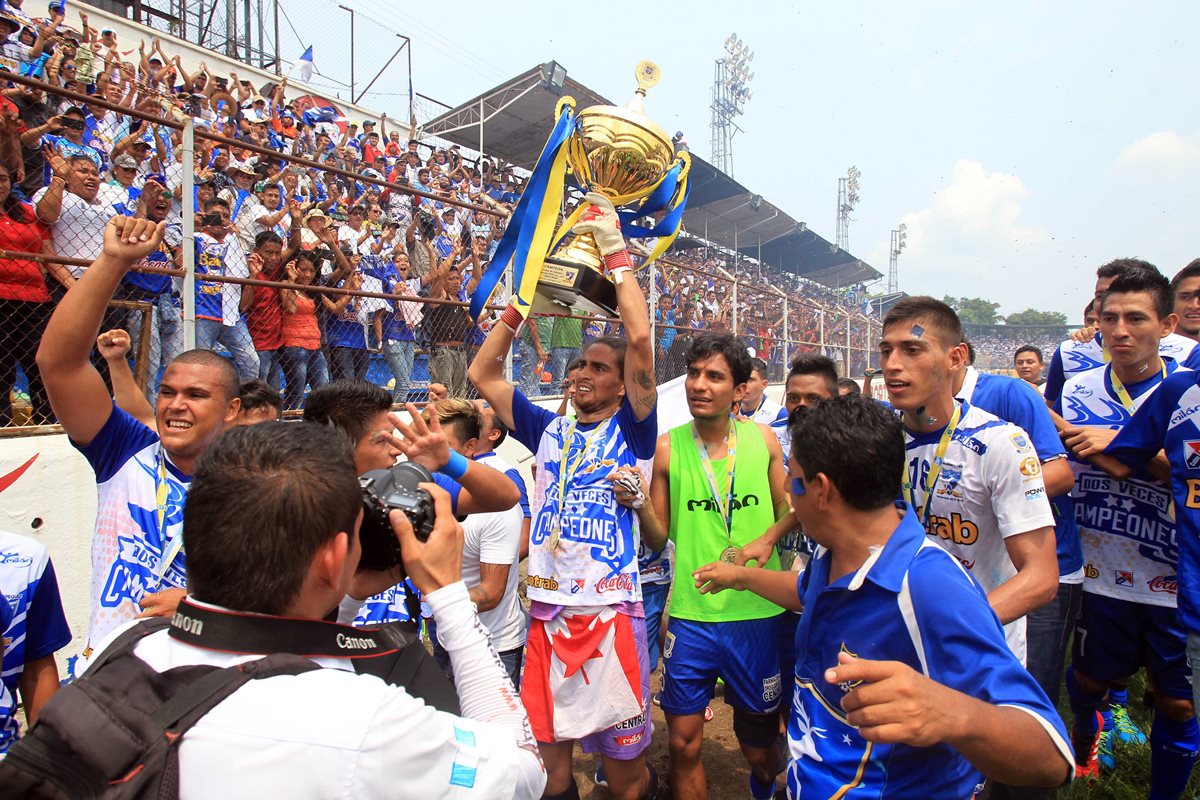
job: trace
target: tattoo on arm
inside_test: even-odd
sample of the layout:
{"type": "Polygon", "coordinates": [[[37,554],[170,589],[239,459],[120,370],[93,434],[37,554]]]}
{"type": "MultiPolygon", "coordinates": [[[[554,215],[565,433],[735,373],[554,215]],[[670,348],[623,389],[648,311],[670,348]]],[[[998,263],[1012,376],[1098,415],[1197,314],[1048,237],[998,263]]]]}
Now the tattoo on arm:
{"type": "Polygon", "coordinates": [[[478,607],[485,606],[489,602],[490,597],[487,591],[483,585],[479,584],[469,588],[468,593],[471,600],[478,607]]]}

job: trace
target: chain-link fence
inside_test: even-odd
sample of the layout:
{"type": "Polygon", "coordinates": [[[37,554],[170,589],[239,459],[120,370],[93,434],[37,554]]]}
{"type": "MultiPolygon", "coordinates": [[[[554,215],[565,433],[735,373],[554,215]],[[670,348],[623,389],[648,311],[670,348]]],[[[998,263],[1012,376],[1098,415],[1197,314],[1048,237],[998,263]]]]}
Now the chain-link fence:
{"type": "MultiPolygon", "coordinates": [[[[168,223],[163,245],[126,274],[109,305],[93,361],[116,391],[124,387],[154,402],[164,366],[188,347],[211,349],[229,358],[243,381],[262,380],[282,396],[285,409],[300,409],[307,391],[331,379],[359,377],[388,388],[397,402],[422,402],[432,393],[472,397],[466,368],[508,297],[503,284],[485,317],[472,321],[465,307],[504,230],[516,195],[472,190],[480,177],[464,160],[430,168],[449,180],[422,182],[405,165],[405,151],[377,159],[369,135],[353,141],[349,131],[309,124],[289,135],[296,121],[260,112],[261,103],[208,96],[214,110],[206,113],[193,96],[173,94],[117,64],[94,70],[95,93],[84,94],[63,78],[66,62],[60,59],[50,82],[13,75],[0,117],[0,180],[7,177],[0,244],[0,426],[11,429],[54,423],[36,365],[35,353],[54,306],[100,253],[107,221],[119,213],[168,223]]],[[[660,382],[683,374],[686,346],[700,330],[732,330],[770,364],[772,380],[780,380],[790,359],[806,348],[823,349],[854,374],[874,342],[856,318],[792,296],[760,279],[739,280],[722,258],[666,258],[637,273],[650,304],[660,382]]],[[[565,313],[533,316],[515,343],[508,366],[512,380],[530,396],[558,395],[568,368],[589,340],[621,332],[618,320],[565,313]]]]}

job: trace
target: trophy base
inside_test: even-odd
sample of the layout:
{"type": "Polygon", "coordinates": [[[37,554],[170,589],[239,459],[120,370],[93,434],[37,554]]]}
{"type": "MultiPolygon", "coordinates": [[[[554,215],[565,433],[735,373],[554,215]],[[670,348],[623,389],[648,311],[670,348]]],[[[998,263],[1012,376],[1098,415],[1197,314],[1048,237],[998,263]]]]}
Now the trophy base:
{"type": "Polygon", "coordinates": [[[558,259],[554,259],[560,263],[545,262],[538,284],[532,309],[534,313],[547,314],[562,314],[564,307],[599,316],[617,317],[617,301],[615,284],[590,265],[558,259]]]}

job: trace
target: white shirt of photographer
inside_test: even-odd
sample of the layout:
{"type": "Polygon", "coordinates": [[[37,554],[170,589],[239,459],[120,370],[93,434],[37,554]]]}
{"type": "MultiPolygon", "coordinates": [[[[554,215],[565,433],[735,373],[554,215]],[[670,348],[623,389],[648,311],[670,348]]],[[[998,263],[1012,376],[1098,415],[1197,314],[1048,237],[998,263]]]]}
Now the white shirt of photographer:
{"type": "Polygon", "coordinates": [[[490,633],[493,645],[498,653],[512,650],[525,645],[527,633],[527,617],[518,595],[519,572],[518,563],[523,514],[518,504],[506,511],[470,514],[462,524],[464,536],[462,570],[462,577],[467,586],[480,584],[481,563],[510,566],[503,596],[496,608],[478,613],[480,621],[490,633]]]}
{"type": "MultiPolygon", "coordinates": [[[[343,659],[314,658],[321,670],[248,682],[206,714],[182,739],[179,754],[181,800],[228,800],[232,798],[275,797],[317,800],[379,798],[480,798],[486,800],[537,798],[544,787],[544,773],[529,752],[518,747],[512,732],[501,725],[459,717],[438,710],[373,676],[356,674],[343,659]]],[[[135,655],[158,672],[189,665],[234,666],[263,656],[220,653],[179,642],[163,630],[145,637],[135,648],[135,655]]],[[[96,652],[100,652],[135,621],[117,628],[96,652]]],[[[477,662],[487,650],[471,656],[477,662]]]]}

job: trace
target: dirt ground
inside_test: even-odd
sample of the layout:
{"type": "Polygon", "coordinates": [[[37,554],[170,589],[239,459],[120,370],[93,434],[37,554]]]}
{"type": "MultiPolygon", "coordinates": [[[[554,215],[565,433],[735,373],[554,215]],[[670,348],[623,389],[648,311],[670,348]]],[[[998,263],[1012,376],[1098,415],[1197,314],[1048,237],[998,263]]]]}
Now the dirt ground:
{"type": "MultiPolygon", "coordinates": [[[[717,695],[710,705],[715,717],[705,725],[705,738],[702,753],[711,800],[729,800],[749,797],[749,770],[732,729],[732,707],[725,705],[718,685],[717,695]]],[[[649,760],[657,772],[661,781],[665,781],[668,774],[668,753],[666,723],[661,708],[652,705],[652,718],[654,725],[653,741],[648,753],[649,760]]],[[[584,800],[609,800],[611,796],[607,789],[594,785],[594,758],[577,750],[575,757],[575,777],[579,787],[579,796],[584,800]]],[[[655,671],[651,685],[656,692],[660,686],[660,671],[655,671]]],[[[778,781],[777,798],[784,798],[782,775],[778,781]]],[[[664,793],[661,797],[674,797],[664,793]]]]}

